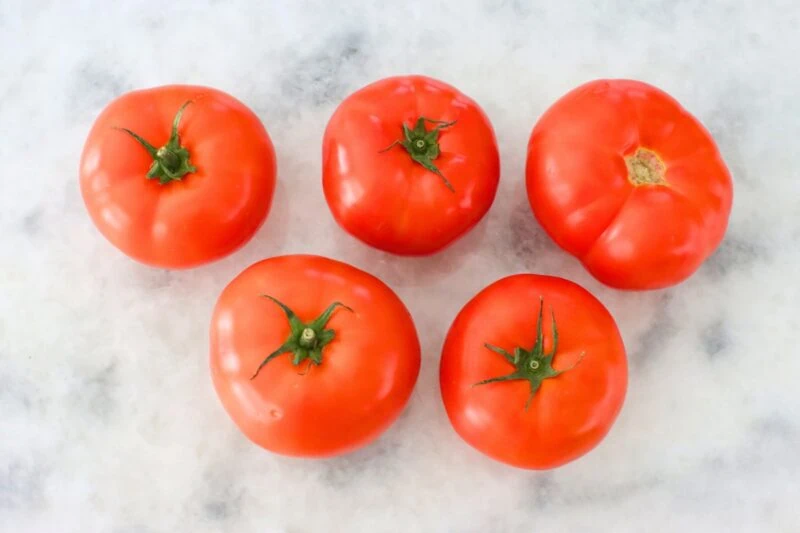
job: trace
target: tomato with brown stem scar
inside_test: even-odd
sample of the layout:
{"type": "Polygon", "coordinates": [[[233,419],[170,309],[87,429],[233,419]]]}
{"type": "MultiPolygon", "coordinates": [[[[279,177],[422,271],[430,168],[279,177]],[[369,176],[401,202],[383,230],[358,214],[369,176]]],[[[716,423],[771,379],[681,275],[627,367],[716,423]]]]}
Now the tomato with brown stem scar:
{"type": "Polygon", "coordinates": [[[694,273],[719,245],[725,233],[732,204],[732,183],[730,175],[713,139],[706,129],[675,100],[663,91],[642,82],[627,80],[596,80],[576,88],[552,105],[536,124],[529,141],[526,171],[528,200],[538,221],[558,245],[579,259],[598,280],[615,288],[639,290],[664,288],[680,282],[694,273]]]}

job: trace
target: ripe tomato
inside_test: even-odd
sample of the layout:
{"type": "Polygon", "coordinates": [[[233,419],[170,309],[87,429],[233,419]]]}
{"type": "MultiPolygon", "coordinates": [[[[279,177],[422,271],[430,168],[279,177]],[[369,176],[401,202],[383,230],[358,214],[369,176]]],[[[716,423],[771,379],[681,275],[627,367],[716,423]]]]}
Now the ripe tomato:
{"type": "Polygon", "coordinates": [[[440,384],[445,408],[453,427],[466,442],[492,458],[517,467],[536,469],[554,468],[580,457],[599,443],[609,430],[621,408],[627,387],[627,367],[625,350],[615,322],[603,305],[587,291],[574,283],[560,278],[522,273],[499,280],[478,293],[458,314],[446,337],[440,365],[440,384]]]}
{"type": "Polygon", "coordinates": [[[673,285],[689,277],[719,245],[726,229],[732,202],[731,177],[711,136],[699,122],[663,91],[641,82],[625,80],[597,80],[577,88],[558,100],[536,124],[529,141],[526,173],[528,198],[537,219],[559,246],[578,258],[595,277],[609,286],[625,289],[656,289],[673,285]]]}
{"type": "Polygon", "coordinates": [[[80,182],[83,198],[92,220],[104,236],[128,256],[149,265],[168,268],[188,268],[218,259],[232,252],[249,240],[264,221],[269,211],[275,184],[276,165],[274,149],[266,130],[253,112],[231,96],[212,88],[174,85],[130,92],[111,102],[98,117],[88,136],[80,164],[80,182]]]}
{"type": "Polygon", "coordinates": [[[332,116],[325,132],[323,144],[323,187],[328,204],[337,222],[347,231],[365,243],[385,251],[405,255],[424,255],[440,250],[471,229],[489,209],[495,196],[499,178],[499,156],[493,130],[487,117],[475,102],[449,85],[424,76],[406,76],[383,79],[363,88],[346,98],[332,116]]]}
{"type": "Polygon", "coordinates": [[[396,294],[376,277],[346,264],[318,256],[295,255],[266,259],[247,268],[224,289],[214,309],[210,337],[210,365],[214,385],[226,411],[249,439],[272,452],[293,456],[320,457],[339,455],[365,445],[379,436],[398,417],[411,395],[420,367],[420,345],[411,316],[396,294]]]}

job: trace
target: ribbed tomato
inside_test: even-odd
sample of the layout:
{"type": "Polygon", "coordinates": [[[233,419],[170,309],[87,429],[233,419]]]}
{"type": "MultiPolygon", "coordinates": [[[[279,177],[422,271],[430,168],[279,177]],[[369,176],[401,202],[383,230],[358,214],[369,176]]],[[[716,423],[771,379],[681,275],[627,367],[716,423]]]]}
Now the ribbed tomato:
{"type": "Polygon", "coordinates": [[[720,243],[726,230],[732,202],[732,184],[729,172],[711,136],[702,125],[668,94],[642,82],[626,80],[597,80],[579,87],[558,100],[537,123],[530,138],[526,169],[528,198],[537,219],[558,245],[578,258],[595,277],[609,286],[626,289],[656,289],[673,285],[687,278],[710,256],[720,243]]]}

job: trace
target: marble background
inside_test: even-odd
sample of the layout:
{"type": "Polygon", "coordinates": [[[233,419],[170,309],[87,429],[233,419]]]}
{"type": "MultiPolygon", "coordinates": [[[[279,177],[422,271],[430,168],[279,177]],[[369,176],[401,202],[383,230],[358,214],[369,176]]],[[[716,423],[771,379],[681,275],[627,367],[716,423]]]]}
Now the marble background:
{"type": "Polygon", "coordinates": [[[723,531],[800,532],[800,360],[795,352],[800,320],[800,179],[797,160],[800,135],[800,4],[793,0],[614,2],[441,1],[380,3],[332,2],[78,2],[2,0],[0,9],[0,532],[331,532],[723,531]],[[419,382],[405,414],[377,443],[354,454],[325,462],[278,458],[248,443],[224,413],[211,387],[207,363],[207,331],[212,304],[225,284],[247,265],[263,257],[292,252],[312,252],[345,260],[383,277],[405,301],[416,319],[424,352],[419,382]],[[596,77],[633,77],[656,84],[674,95],[711,129],[735,178],[735,199],[729,232],[721,248],[691,280],[670,290],[629,294],[602,287],[541,232],[523,195],[524,152],[529,131],[544,109],[566,90],[596,77]],[[437,365],[444,334],[455,313],[476,291],[501,276],[522,271],[559,274],[586,286],[608,306],[618,321],[630,354],[630,386],[625,407],[608,438],[591,454],[554,472],[525,472],[493,463],[462,443],[448,424],[438,393],[437,365]],[[187,272],[160,271],[134,264],[103,240],[86,215],[76,182],[79,154],[91,123],[105,104],[127,90],[173,82],[208,84],[230,92],[253,108],[269,129],[278,153],[279,183],[270,219],[245,248],[216,264],[187,272]],[[325,123],[341,98],[372,80],[399,73],[424,73],[452,83],[481,103],[496,127],[502,160],[502,179],[494,207],[478,228],[444,253],[425,259],[400,259],[369,249],[343,233],[331,219],[320,186],[320,142],[325,123]]]}

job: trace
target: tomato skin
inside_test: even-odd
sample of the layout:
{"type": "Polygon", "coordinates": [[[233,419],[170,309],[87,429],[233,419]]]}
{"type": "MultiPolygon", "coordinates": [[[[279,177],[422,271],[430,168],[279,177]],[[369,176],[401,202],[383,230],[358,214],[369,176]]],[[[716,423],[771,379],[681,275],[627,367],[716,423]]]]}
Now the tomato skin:
{"type": "Polygon", "coordinates": [[[383,79],[364,87],[344,100],[330,119],[323,140],[323,186],[326,199],[336,221],[348,232],[370,246],[399,255],[427,255],[441,250],[474,227],[490,208],[496,194],[500,170],[499,156],[494,133],[488,118],[474,101],[447,84],[424,76],[403,76],[383,79]],[[452,184],[454,192],[445,186],[442,178],[414,161],[401,146],[382,151],[403,136],[402,125],[412,126],[419,117],[457,123],[441,130],[439,140],[441,155],[432,162],[452,184]]]}
{"type": "Polygon", "coordinates": [[[694,273],[719,245],[726,230],[732,203],[732,183],[730,174],[707,130],[674,99],[659,89],[641,82],[628,80],[596,80],[574,89],[551,106],[534,127],[528,146],[526,176],[528,197],[534,213],[541,225],[560,247],[578,258],[597,279],[611,287],[636,290],[664,288],[679,283],[694,273]],[[625,161],[643,148],[656,154],[665,167],[664,184],[633,185],[625,161]]]}
{"type": "Polygon", "coordinates": [[[373,441],[394,422],[406,405],[415,384],[420,369],[420,346],[413,321],[407,309],[393,291],[376,277],[344,263],[318,256],[290,255],[263,260],[247,268],[224,289],[214,309],[210,333],[210,366],[214,386],[224,407],[236,424],[251,441],[275,453],[301,457],[328,457],[352,451],[373,441]],[[256,378],[250,379],[262,360],[285,341],[289,332],[288,321],[279,308],[261,294],[269,294],[291,307],[301,320],[310,321],[336,300],[352,308],[352,312],[341,308],[333,314],[328,326],[335,331],[335,338],[322,350],[322,363],[318,366],[294,366],[291,361],[292,354],[281,355],[264,366],[256,378]]]}
{"type": "Polygon", "coordinates": [[[577,284],[561,278],[529,274],[520,274],[501,279],[485,288],[463,307],[451,326],[444,344],[440,366],[440,386],[447,414],[456,432],[473,447],[496,460],[521,468],[534,469],[554,468],[580,457],[598,444],[608,432],[623,404],[627,386],[627,364],[624,346],[613,318],[597,299],[577,284]],[[489,343],[510,351],[517,346],[529,348],[535,343],[537,315],[541,297],[544,307],[544,349],[552,350],[550,310],[555,315],[558,326],[559,342],[552,366],[565,372],[555,377],[543,380],[526,411],[525,404],[530,392],[530,384],[523,379],[475,386],[479,381],[512,373],[515,367],[499,355],[486,348],[484,344],[489,343]]]}
{"type": "Polygon", "coordinates": [[[131,258],[151,266],[177,269],[194,267],[226,256],[245,244],[263,223],[270,209],[275,184],[276,160],[273,145],[258,117],[242,103],[225,93],[211,88],[185,85],[171,85],[126,93],[109,104],[97,118],[87,138],[80,164],[80,186],[85,205],[95,225],[110,242],[131,258]],[[127,128],[159,148],[170,136],[173,119],[180,106],[190,100],[178,127],[180,142],[190,153],[190,160],[197,170],[176,181],[161,185],[157,179],[147,179],[146,175],[153,159],[140,144],[119,128],[127,128]]]}

